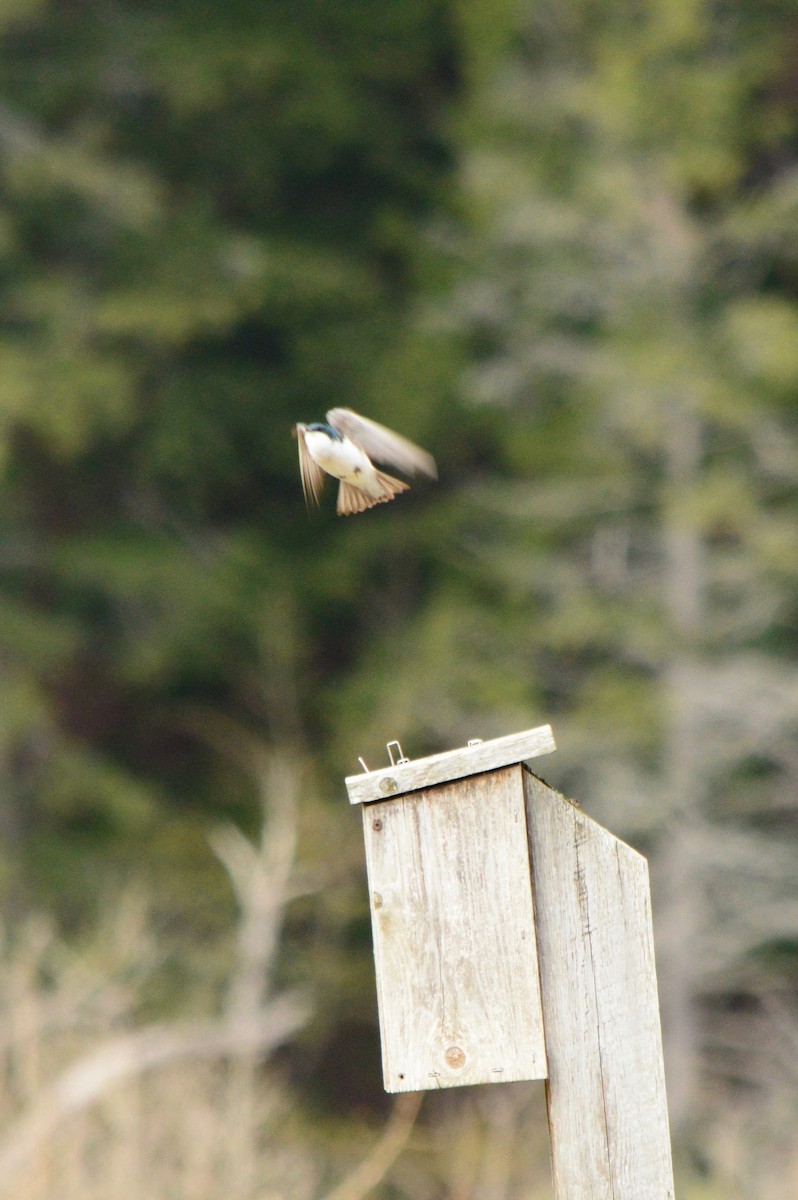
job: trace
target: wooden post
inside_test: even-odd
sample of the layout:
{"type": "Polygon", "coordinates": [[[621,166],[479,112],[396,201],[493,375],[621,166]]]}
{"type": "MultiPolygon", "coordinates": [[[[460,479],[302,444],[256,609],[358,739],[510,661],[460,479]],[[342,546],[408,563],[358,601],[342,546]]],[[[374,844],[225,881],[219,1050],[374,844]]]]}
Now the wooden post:
{"type": "Polygon", "coordinates": [[[525,770],[529,846],[534,880],[539,963],[549,1070],[547,1093],[555,1197],[559,1200],[671,1200],[674,1195],[647,867],[645,859],[525,770]]]}
{"type": "Polygon", "coordinates": [[[546,1078],[555,1200],[674,1200],[646,860],[537,778],[521,763],[555,748],[549,726],[526,732],[347,778],[350,802],[362,804],[371,906],[385,1087],[388,1092],[546,1078]]]}

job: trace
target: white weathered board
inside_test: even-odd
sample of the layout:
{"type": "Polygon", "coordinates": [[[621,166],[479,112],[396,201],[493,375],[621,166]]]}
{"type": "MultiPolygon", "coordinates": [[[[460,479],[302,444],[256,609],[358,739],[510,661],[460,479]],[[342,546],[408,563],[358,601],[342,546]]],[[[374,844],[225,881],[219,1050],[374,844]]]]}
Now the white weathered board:
{"type": "Polygon", "coordinates": [[[363,806],[363,815],[374,942],[385,1089],[392,1092],[546,1077],[546,1065],[526,824],[523,767],[518,765],[363,806]]]}
{"type": "Polygon", "coordinates": [[[587,817],[529,772],[524,770],[530,852],[535,889],[536,926],[549,1074],[547,1086],[555,1200],[672,1200],[674,1193],[655,967],[647,864],[643,857],[587,817]]]}
{"type": "Polygon", "coordinates": [[[522,762],[556,750],[551,726],[545,725],[530,730],[482,742],[427,757],[403,762],[378,770],[349,776],[345,780],[351,804],[372,802],[506,766],[522,762]]]}

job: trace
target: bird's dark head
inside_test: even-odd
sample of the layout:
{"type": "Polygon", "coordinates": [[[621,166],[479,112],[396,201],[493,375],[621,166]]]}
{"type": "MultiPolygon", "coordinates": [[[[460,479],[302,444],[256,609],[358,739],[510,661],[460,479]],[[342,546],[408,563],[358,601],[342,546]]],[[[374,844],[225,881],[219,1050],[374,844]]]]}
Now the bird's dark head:
{"type": "Polygon", "coordinates": [[[343,439],[340,433],[339,433],[328,424],[319,422],[315,423],[312,423],[305,426],[306,430],[322,432],[326,434],[333,440],[342,441],[343,439]]]}

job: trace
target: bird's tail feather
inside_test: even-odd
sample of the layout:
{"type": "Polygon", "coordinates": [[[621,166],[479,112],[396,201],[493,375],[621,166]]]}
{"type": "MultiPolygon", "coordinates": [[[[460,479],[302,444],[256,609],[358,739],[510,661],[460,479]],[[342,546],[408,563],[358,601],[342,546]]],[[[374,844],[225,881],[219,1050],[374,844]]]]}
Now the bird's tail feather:
{"type": "Polygon", "coordinates": [[[340,482],[337,505],[338,515],[349,515],[367,510],[381,503],[389,502],[403,492],[409,490],[409,485],[393,477],[378,471],[375,476],[382,489],[381,495],[371,496],[364,492],[343,481],[340,482]]]}

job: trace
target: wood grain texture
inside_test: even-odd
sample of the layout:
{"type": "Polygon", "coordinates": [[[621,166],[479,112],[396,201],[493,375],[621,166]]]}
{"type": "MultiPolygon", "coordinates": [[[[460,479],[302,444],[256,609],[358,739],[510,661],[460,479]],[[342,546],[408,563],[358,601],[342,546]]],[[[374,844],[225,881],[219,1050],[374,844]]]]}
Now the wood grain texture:
{"type": "Polygon", "coordinates": [[[524,770],[529,838],[535,891],[536,924],[549,1074],[547,1086],[555,1200],[672,1200],[674,1193],[646,859],[594,822],[536,778],[524,770]]]}
{"type": "Polygon", "coordinates": [[[385,1089],[391,1092],[546,1077],[546,1066],[527,837],[522,768],[518,765],[365,806],[363,812],[374,941],[385,1089]]]}
{"type": "Polygon", "coordinates": [[[350,776],[345,780],[351,804],[372,802],[399,795],[527,760],[556,750],[551,726],[545,725],[533,729],[483,742],[472,747],[464,747],[374,771],[350,776]]]}

